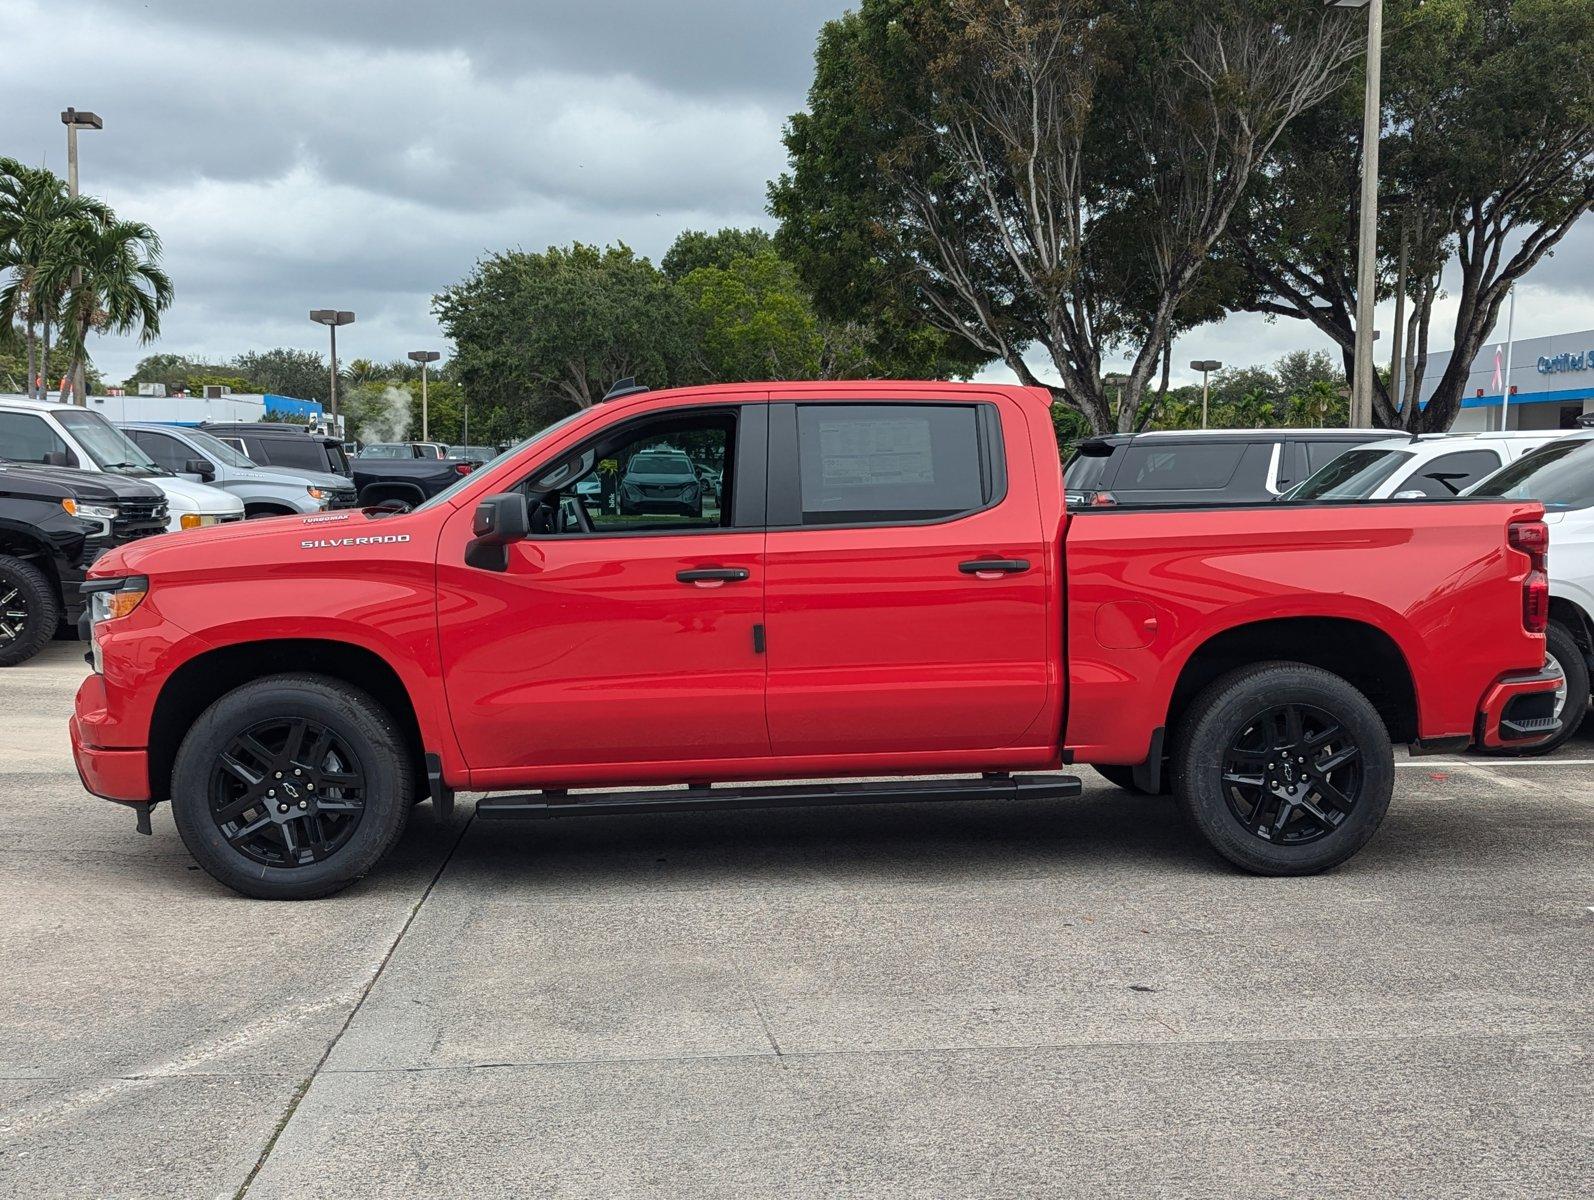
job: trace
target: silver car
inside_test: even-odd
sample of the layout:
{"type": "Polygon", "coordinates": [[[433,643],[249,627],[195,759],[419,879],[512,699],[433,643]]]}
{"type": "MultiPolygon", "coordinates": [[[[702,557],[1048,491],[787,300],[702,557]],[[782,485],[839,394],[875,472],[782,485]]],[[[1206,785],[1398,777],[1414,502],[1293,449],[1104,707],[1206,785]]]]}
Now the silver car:
{"type": "Polygon", "coordinates": [[[338,475],[296,468],[260,466],[235,449],[205,431],[190,427],[145,423],[129,423],[120,428],[159,465],[184,478],[197,480],[230,492],[243,501],[246,517],[304,514],[355,506],[357,495],[350,479],[338,475]]]}

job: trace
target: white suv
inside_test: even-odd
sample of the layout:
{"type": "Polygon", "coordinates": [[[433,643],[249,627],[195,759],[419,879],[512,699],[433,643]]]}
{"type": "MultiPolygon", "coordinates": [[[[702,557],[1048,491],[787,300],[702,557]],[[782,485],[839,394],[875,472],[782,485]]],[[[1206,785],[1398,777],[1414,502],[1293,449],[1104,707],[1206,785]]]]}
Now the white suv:
{"type": "Polygon", "coordinates": [[[1370,500],[1448,498],[1459,494],[1523,455],[1551,441],[1568,436],[1566,431],[1514,432],[1507,433],[1406,435],[1381,439],[1347,450],[1286,494],[1286,500],[1370,500]]]}
{"type": "Polygon", "coordinates": [[[0,459],[55,465],[146,480],[167,495],[171,532],[245,518],[243,502],[230,492],[180,478],[157,465],[143,450],[96,411],[72,405],[12,396],[0,396],[0,459]]]}
{"type": "Polygon", "coordinates": [[[1560,670],[1565,681],[1557,693],[1555,714],[1563,724],[1554,738],[1529,753],[1542,753],[1561,744],[1577,730],[1587,712],[1590,692],[1590,662],[1594,652],[1594,435],[1582,431],[1565,436],[1526,455],[1471,488],[1467,495],[1536,500],[1544,503],[1549,531],[1550,619],[1547,631],[1547,664],[1560,670]]]}

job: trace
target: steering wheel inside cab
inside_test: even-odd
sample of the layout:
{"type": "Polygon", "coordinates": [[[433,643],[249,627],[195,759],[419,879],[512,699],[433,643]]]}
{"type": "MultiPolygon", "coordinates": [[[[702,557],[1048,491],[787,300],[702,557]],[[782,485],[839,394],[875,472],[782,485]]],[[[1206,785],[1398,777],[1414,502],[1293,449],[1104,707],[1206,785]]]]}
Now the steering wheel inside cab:
{"type": "Polygon", "coordinates": [[[536,535],[595,532],[593,522],[582,498],[575,490],[574,484],[592,471],[596,461],[596,449],[587,449],[557,464],[527,485],[531,534],[536,535]]]}

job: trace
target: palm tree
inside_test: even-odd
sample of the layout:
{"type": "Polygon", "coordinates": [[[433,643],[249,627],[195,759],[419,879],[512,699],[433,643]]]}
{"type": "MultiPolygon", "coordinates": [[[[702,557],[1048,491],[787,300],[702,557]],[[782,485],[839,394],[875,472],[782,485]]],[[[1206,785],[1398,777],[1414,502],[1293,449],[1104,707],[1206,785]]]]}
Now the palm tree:
{"type": "Polygon", "coordinates": [[[52,324],[57,324],[64,287],[45,282],[55,276],[50,260],[52,238],[64,224],[76,221],[110,221],[115,218],[108,206],[93,197],[70,198],[65,182],[47,170],[28,167],[14,159],[0,157],[0,323],[9,329],[19,324],[23,327],[27,350],[28,395],[35,394],[35,378],[49,375],[52,324]]]}
{"type": "MultiPolygon", "coordinates": [[[[153,228],[143,222],[118,220],[108,209],[103,216],[80,217],[58,224],[48,241],[42,281],[47,289],[59,289],[63,346],[70,360],[68,378],[77,381],[86,356],[86,340],[90,329],[117,334],[137,333],[141,343],[148,344],[160,335],[160,314],[173,303],[173,285],[159,265],[161,242],[153,228]],[[73,273],[81,269],[80,280],[73,282],[73,273]]],[[[83,404],[86,398],[77,394],[75,401],[83,404]]]]}

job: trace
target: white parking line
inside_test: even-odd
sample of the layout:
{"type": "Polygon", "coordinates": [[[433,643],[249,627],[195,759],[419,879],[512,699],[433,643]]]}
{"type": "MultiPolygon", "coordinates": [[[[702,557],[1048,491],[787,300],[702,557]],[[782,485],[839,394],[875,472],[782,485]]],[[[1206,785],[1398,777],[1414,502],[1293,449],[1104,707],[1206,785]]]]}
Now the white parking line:
{"type": "Polygon", "coordinates": [[[1502,767],[1535,766],[1594,766],[1594,759],[1589,758],[1573,759],[1537,758],[1502,760],[1467,759],[1448,757],[1424,757],[1401,761],[1394,764],[1398,768],[1423,768],[1440,765],[1469,766],[1487,769],[1502,767]]]}

